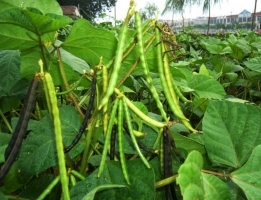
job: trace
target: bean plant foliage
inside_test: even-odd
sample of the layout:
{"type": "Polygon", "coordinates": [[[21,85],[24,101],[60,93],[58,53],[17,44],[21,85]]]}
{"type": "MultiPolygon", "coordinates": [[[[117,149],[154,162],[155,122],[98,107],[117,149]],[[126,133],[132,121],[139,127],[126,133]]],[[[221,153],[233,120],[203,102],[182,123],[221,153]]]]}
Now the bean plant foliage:
{"type": "Polygon", "coordinates": [[[26,105],[25,99],[30,81],[35,78],[40,81],[36,94],[36,102],[27,127],[26,134],[15,160],[0,183],[0,199],[109,199],[261,199],[261,112],[260,105],[261,93],[260,89],[261,71],[261,36],[254,32],[241,31],[234,33],[224,33],[209,37],[198,34],[190,30],[174,34],[167,24],[154,19],[140,23],[135,1],[130,1],[130,7],[121,26],[115,27],[92,24],[84,19],[73,20],[63,15],[59,4],[54,0],[39,1],[1,0],[0,5],[0,127],[0,161],[3,169],[8,160],[6,150],[17,126],[22,129],[26,126],[20,124],[21,109],[26,105]],[[82,130],[83,134],[79,136],[86,110],[89,114],[87,126],[82,130]],[[64,152],[61,148],[67,148],[77,136],[79,141],[72,149],[64,152]],[[51,93],[48,88],[54,86],[55,91],[51,93]],[[57,139],[61,129],[62,141],[57,139]],[[65,154],[62,163],[60,155],[65,154]],[[88,105],[94,97],[93,105],[88,105]]]}

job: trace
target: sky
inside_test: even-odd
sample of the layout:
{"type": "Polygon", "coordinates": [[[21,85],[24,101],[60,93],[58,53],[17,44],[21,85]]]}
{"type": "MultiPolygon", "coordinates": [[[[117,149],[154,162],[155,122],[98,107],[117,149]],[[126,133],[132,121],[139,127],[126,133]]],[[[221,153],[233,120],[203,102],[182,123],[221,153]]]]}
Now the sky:
{"type": "MultiPolygon", "coordinates": [[[[215,17],[216,16],[221,16],[234,14],[238,14],[244,10],[245,9],[249,11],[249,12],[253,12],[254,8],[255,0],[221,0],[222,3],[213,5],[211,9],[211,16],[215,17]]],[[[112,8],[111,12],[107,12],[107,14],[113,17],[114,17],[114,11],[116,10],[116,19],[118,20],[122,20],[125,18],[128,8],[130,0],[117,0],[116,7],[116,8],[117,9],[112,8]]],[[[185,10],[184,17],[185,18],[193,18],[205,16],[208,16],[208,13],[203,13],[202,8],[203,8],[202,4],[201,6],[194,5],[192,6],[187,6],[185,10]]],[[[159,9],[161,14],[164,8],[166,0],[135,0],[135,1],[137,5],[137,10],[144,8],[148,2],[151,3],[155,3],[155,4],[159,9]]],[[[171,12],[160,16],[159,19],[170,20],[172,19],[172,14],[171,12]]],[[[257,12],[261,11],[261,0],[257,0],[257,5],[256,12],[257,12]]],[[[182,18],[181,14],[175,14],[173,18],[177,20],[182,18]]]]}

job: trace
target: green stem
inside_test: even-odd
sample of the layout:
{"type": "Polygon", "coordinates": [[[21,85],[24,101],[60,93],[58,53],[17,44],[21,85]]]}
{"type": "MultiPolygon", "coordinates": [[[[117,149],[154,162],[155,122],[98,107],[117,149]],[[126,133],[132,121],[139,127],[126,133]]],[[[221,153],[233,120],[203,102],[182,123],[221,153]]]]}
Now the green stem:
{"type": "Polygon", "coordinates": [[[60,180],[60,176],[58,176],[48,185],[47,189],[46,187],[45,189],[37,199],[38,200],[44,200],[47,195],[50,194],[51,190],[58,184],[60,180]]]}
{"type": "Polygon", "coordinates": [[[13,133],[13,131],[8,121],[4,115],[1,109],[0,110],[0,116],[1,116],[3,120],[10,132],[11,133],[13,133]]]}
{"type": "Polygon", "coordinates": [[[71,173],[72,174],[76,177],[80,179],[80,180],[84,180],[85,178],[82,174],[74,170],[72,170],[71,173]]]}

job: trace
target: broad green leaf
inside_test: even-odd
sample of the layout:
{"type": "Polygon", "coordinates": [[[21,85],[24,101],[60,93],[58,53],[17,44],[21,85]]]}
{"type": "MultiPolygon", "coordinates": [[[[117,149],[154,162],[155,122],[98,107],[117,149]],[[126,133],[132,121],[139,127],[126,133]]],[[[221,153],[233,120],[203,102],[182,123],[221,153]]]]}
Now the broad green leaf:
{"type": "Polygon", "coordinates": [[[136,102],[132,102],[137,108],[145,114],[147,115],[148,114],[148,110],[146,106],[142,103],[138,101],[134,101],[136,102]]]}
{"type": "MultiPolygon", "coordinates": [[[[40,195],[51,183],[55,178],[57,176],[53,174],[49,175],[43,174],[42,176],[36,177],[27,184],[25,188],[23,188],[23,189],[19,195],[19,197],[21,197],[27,199],[37,199],[40,195]]],[[[61,193],[60,186],[59,184],[52,188],[52,189],[46,197],[45,199],[60,199],[61,193]]]]}
{"type": "MultiPolygon", "coordinates": [[[[191,151],[195,150],[203,154],[205,153],[205,149],[204,145],[203,145],[192,139],[181,135],[172,131],[171,132],[171,133],[175,142],[177,148],[181,149],[185,149],[187,152],[191,152],[191,151]]],[[[171,127],[170,130],[171,130],[175,127],[171,127]]]]}
{"type": "Polygon", "coordinates": [[[36,38],[37,38],[35,34],[27,30],[14,25],[6,24],[1,24],[0,35],[1,38],[0,43],[0,49],[3,50],[17,50],[17,49],[21,50],[28,49],[34,47],[36,47],[38,43],[36,40],[36,38]]]}
{"type": "Polygon", "coordinates": [[[239,39],[236,44],[237,47],[240,48],[245,55],[249,54],[251,51],[251,49],[248,43],[245,39],[239,39]]]}
{"type": "Polygon", "coordinates": [[[187,157],[185,161],[180,167],[178,171],[179,175],[176,180],[177,184],[179,184],[184,199],[204,199],[203,179],[202,178],[201,170],[203,166],[203,159],[200,153],[196,151],[191,151],[187,157]]]}
{"type": "MultiPolygon", "coordinates": [[[[21,0],[1,0],[0,3],[0,7],[4,6],[2,5],[7,5],[10,7],[22,7],[22,8],[26,7],[30,7],[35,8],[39,10],[44,14],[51,13],[59,15],[63,15],[62,10],[59,4],[56,0],[36,0],[38,1],[32,0],[25,0],[27,1],[21,0]]],[[[5,9],[1,8],[0,11],[5,9]]]]}
{"type": "Polygon", "coordinates": [[[261,144],[261,126],[260,122],[261,118],[261,109],[252,105],[247,105],[245,104],[227,101],[209,101],[209,105],[207,109],[203,119],[202,126],[204,142],[208,155],[210,159],[213,163],[224,164],[233,167],[237,168],[243,165],[249,157],[253,149],[259,144],[261,144]]]}
{"type": "Polygon", "coordinates": [[[10,169],[3,180],[5,189],[5,193],[9,194],[17,190],[27,183],[29,181],[29,177],[25,177],[21,172],[18,166],[18,162],[16,160],[12,165],[10,169]]]}
{"type": "Polygon", "coordinates": [[[194,75],[192,79],[190,80],[189,81],[188,86],[193,89],[193,91],[192,93],[200,98],[206,98],[211,99],[209,98],[218,99],[223,99],[225,96],[225,92],[222,86],[219,82],[212,78],[211,77],[199,74],[198,75],[194,75]]]}
{"type": "Polygon", "coordinates": [[[6,196],[1,192],[0,193],[0,199],[3,200],[8,200],[6,196]]]}
{"type": "Polygon", "coordinates": [[[56,162],[55,149],[54,136],[52,124],[50,116],[48,116],[39,121],[39,126],[32,130],[23,143],[22,147],[21,147],[19,156],[18,161],[19,168],[24,177],[29,177],[35,175],[37,175],[52,166],[56,165],[57,160],[56,162]]]}
{"type": "Polygon", "coordinates": [[[260,66],[261,61],[261,57],[257,57],[253,58],[249,60],[244,62],[244,63],[246,66],[247,67],[252,70],[257,72],[261,73],[261,64],[260,66]]]}
{"type": "Polygon", "coordinates": [[[248,199],[261,199],[261,181],[260,177],[261,171],[260,165],[261,167],[261,158],[260,160],[261,154],[261,145],[257,145],[259,146],[256,146],[251,155],[248,161],[240,168],[232,173],[231,179],[237,184],[239,185],[244,192],[248,199]]]}
{"type": "Polygon", "coordinates": [[[204,75],[209,76],[209,72],[204,64],[203,64],[200,66],[199,73],[200,74],[204,75]]]}
{"type": "Polygon", "coordinates": [[[117,45],[117,41],[113,34],[107,30],[93,27],[89,22],[83,19],[78,19],[72,27],[70,34],[62,45],[63,49],[84,60],[93,67],[99,63],[101,56],[103,63],[107,63],[114,57],[117,45]]]}
{"type": "MultiPolygon", "coordinates": [[[[55,154],[54,131],[50,115],[47,115],[38,122],[36,126],[33,126],[30,133],[25,140],[21,148],[18,161],[19,163],[19,168],[21,169],[21,173],[27,177],[29,176],[36,175],[42,172],[52,166],[56,165],[57,159],[55,154]]],[[[72,106],[65,106],[60,109],[60,117],[62,126],[62,130],[64,138],[64,145],[67,146],[71,143],[77,133],[80,126],[79,116],[77,114],[75,110],[72,106]]],[[[71,150],[69,154],[72,158],[79,154],[83,150],[85,142],[82,142],[85,140],[80,140],[80,142],[71,150]]]]}
{"type": "Polygon", "coordinates": [[[229,189],[225,183],[217,177],[213,175],[209,174],[202,173],[203,182],[204,188],[204,200],[212,200],[214,199],[225,200],[229,199],[229,189]]]}
{"type": "Polygon", "coordinates": [[[127,187],[126,185],[112,184],[105,184],[107,185],[102,185],[98,186],[92,190],[85,196],[84,197],[82,200],[93,200],[95,196],[96,193],[100,191],[111,189],[116,188],[116,189],[118,188],[127,187]]]}
{"type": "Polygon", "coordinates": [[[1,145],[0,148],[0,163],[4,163],[5,161],[5,155],[4,157],[5,153],[5,149],[6,149],[8,145],[7,144],[5,145],[1,145]]]}
{"type": "Polygon", "coordinates": [[[0,108],[3,113],[5,113],[11,111],[13,109],[17,108],[19,106],[20,102],[21,101],[17,98],[19,97],[11,96],[5,96],[7,97],[0,98],[0,108]]]}
{"type": "MultiPolygon", "coordinates": [[[[76,110],[74,106],[64,106],[60,108],[60,117],[62,125],[63,138],[64,144],[65,146],[69,146],[75,137],[79,130],[80,125],[81,127],[81,122],[80,117],[76,110]]],[[[70,157],[73,158],[78,155],[82,152],[85,146],[85,142],[84,135],[82,138],[69,153],[70,157]]]]}
{"type": "Polygon", "coordinates": [[[101,191],[95,195],[95,199],[154,199],[155,195],[155,190],[154,183],[155,181],[153,169],[148,169],[139,158],[134,160],[128,161],[126,162],[130,178],[131,185],[127,185],[123,175],[121,167],[120,162],[112,161],[108,161],[105,165],[104,170],[99,178],[97,176],[98,171],[96,170],[84,180],[78,183],[71,189],[70,194],[71,200],[81,200],[85,196],[91,191],[98,186],[108,184],[116,184],[129,186],[126,188],[120,188],[112,190],[107,190],[101,191]]]}
{"type": "Polygon", "coordinates": [[[32,24],[33,25],[33,29],[32,29],[34,33],[42,34],[56,31],[61,28],[73,22],[71,18],[64,16],[54,15],[56,14],[48,15],[42,15],[38,13],[31,12],[27,10],[23,10],[23,13],[26,17],[32,24]]]}
{"type": "Polygon", "coordinates": [[[61,48],[60,47],[60,52],[62,57],[62,61],[69,65],[74,70],[80,73],[81,74],[85,73],[86,72],[90,73],[90,67],[85,61],[81,59],[76,56],[75,56],[69,52],[61,48]]]}
{"type": "Polygon", "coordinates": [[[13,8],[0,13],[0,24],[10,24],[15,25],[33,32],[38,35],[42,35],[42,34],[56,31],[61,28],[70,23],[72,23],[72,21],[69,17],[56,15],[52,14],[53,15],[43,15],[40,11],[36,9],[22,10],[19,8],[13,8]]]}
{"type": "MultiPolygon", "coordinates": [[[[20,52],[16,50],[3,50],[5,51],[0,51],[0,87],[2,87],[4,92],[7,93],[9,93],[9,91],[12,87],[20,78],[19,65],[20,67],[20,52]]],[[[1,93],[0,97],[2,95],[1,93]]]]}

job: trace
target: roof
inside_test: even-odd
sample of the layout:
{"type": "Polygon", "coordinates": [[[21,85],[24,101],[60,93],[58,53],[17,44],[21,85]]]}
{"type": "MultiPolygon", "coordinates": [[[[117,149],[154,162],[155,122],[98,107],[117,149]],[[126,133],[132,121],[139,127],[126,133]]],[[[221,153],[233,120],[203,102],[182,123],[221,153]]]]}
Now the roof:
{"type": "Polygon", "coordinates": [[[65,15],[77,16],[80,17],[81,16],[79,11],[77,7],[75,6],[61,6],[64,16],[65,15]]]}

